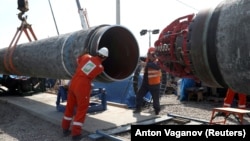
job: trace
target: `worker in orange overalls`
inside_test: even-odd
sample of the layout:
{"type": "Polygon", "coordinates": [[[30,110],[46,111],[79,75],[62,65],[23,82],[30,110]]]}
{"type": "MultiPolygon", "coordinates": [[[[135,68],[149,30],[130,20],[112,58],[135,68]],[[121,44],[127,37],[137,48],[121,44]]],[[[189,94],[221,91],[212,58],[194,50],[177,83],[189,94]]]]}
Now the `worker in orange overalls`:
{"type": "Polygon", "coordinates": [[[109,52],[107,48],[105,47],[104,47],[100,49],[99,48],[97,56],[92,56],[88,54],[85,54],[79,57],[77,61],[78,65],[75,73],[71,80],[71,83],[68,90],[67,104],[66,107],[62,121],[62,125],[63,131],[64,136],[68,136],[71,132],[72,138],[74,140],[81,140],[84,136],[81,134],[83,122],[84,122],[87,111],[88,110],[91,91],[91,84],[93,79],[104,71],[104,67],[103,67],[102,63],[108,56],[109,52]],[[69,130],[70,126],[72,120],[73,120],[72,127],[71,131],[69,130]],[[73,119],[74,112],[75,114],[74,118],[73,119]]]}
{"type": "MultiPolygon", "coordinates": [[[[231,105],[233,101],[234,97],[236,93],[236,91],[235,93],[232,89],[228,88],[226,96],[224,99],[224,102],[223,107],[231,107],[231,105]]],[[[238,93],[238,108],[242,109],[246,109],[246,104],[247,98],[246,94],[240,93],[238,93]]]]}
{"type": "Polygon", "coordinates": [[[135,113],[140,113],[141,111],[142,106],[143,102],[143,97],[149,92],[150,92],[153,100],[153,107],[156,115],[158,115],[160,111],[160,98],[159,94],[160,92],[161,74],[160,66],[158,64],[158,60],[155,53],[155,49],[154,47],[150,47],[148,50],[146,63],[145,64],[141,64],[145,66],[143,80],[142,79],[142,84],[137,94],[136,95],[136,108],[134,112],[135,113]]]}

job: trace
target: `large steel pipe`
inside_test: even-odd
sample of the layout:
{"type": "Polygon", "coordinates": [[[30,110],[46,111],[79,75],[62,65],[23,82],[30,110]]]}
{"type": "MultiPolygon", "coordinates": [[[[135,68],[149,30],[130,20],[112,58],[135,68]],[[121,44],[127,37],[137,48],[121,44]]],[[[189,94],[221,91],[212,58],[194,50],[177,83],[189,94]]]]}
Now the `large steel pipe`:
{"type": "Polygon", "coordinates": [[[119,81],[128,78],[134,71],[137,65],[139,57],[139,48],[136,40],[129,30],[124,27],[116,25],[111,26],[109,25],[99,25],[101,26],[92,27],[87,30],[82,30],[58,36],[17,45],[16,48],[4,48],[0,50],[0,74],[13,74],[36,77],[47,78],[51,78],[70,79],[74,73],[77,65],[76,60],[78,56],[85,53],[89,53],[95,56],[98,49],[104,46],[109,49],[109,57],[103,63],[105,69],[103,73],[95,79],[98,81],[107,82],[119,81]]]}
{"type": "Polygon", "coordinates": [[[224,0],[218,4],[215,8],[206,9],[198,13],[190,27],[191,45],[191,50],[190,57],[195,71],[194,74],[199,77],[202,81],[207,82],[212,85],[218,87],[229,87],[239,92],[245,93],[250,95],[250,33],[250,0],[224,0]],[[205,65],[207,67],[199,67],[205,65]]]}

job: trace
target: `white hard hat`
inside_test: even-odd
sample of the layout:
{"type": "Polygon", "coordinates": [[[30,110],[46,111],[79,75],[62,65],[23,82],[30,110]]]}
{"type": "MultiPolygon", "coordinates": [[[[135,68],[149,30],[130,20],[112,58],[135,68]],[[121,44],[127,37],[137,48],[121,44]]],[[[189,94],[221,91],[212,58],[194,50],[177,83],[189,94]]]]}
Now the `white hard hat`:
{"type": "Polygon", "coordinates": [[[106,47],[102,47],[102,48],[98,50],[98,54],[103,55],[103,56],[108,57],[109,53],[108,49],[106,47]]]}

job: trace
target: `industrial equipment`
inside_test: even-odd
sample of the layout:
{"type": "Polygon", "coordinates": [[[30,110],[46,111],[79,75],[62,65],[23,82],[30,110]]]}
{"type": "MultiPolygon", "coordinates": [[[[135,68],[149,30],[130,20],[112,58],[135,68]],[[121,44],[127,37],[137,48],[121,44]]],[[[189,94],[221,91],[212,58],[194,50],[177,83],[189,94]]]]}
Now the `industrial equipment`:
{"type": "MultiPolygon", "coordinates": [[[[43,78],[32,77],[26,76],[21,76],[23,75],[18,76],[19,72],[15,72],[8,75],[3,75],[0,79],[0,84],[3,86],[7,88],[7,89],[3,91],[3,93],[8,94],[22,94],[20,95],[28,94],[32,94],[36,92],[46,91],[45,90],[45,79],[43,78]],[[13,74],[17,74],[18,75],[13,75],[13,74]]],[[[7,50],[3,55],[3,67],[7,70],[12,72],[14,68],[14,64],[12,64],[12,59],[16,57],[17,56],[13,56],[13,54],[17,46],[19,40],[23,32],[24,32],[29,41],[32,42],[32,38],[33,36],[33,40],[37,40],[37,38],[31,26],[27,21],[27,16],[24,16],[25,12],[29,10],[28,4],[28,0],[18,0],[18,8],[16,8],[20,10],[20,12],[18,15],[19,20],[21,21],[21,25],[18,27],[16,32],[7,50]]]]}
{"type": "Polygon", "coordinates": [[[79,0],[76,0],[77,8],[78,8],[78,12],[80,17],[81,23],[83,29],[88,29],[90,27],[89,24],[88,18],[87,15],[87,11],[85,8],[84,11],[80,4],[79,0]]]}
{"type": "MultiPolygon", "coordinates": [[[[18,14],[19,21],[20,19],[21,21],[21,25],[18,27],[16,32],[7,50],[9,50],[4,53],[4,58],[3,60],[5,69],[9,71],[13,71],[14,67],[14,64],[12,64],[13,54],[17,46],[19,40],[23,32],[24,32],[30,43],[31,41],[32,43],[31,35],[33,38],[33,40],[37,40],[37,38],[33,30],[31,25],[27,22],[27,16],[24,16],[23,18],[23,14],[27,11],[27,7],[26,9],[25,5],[19,5],[19,0],[18,2],[18,9],[21,9],[21,13],[18,14]]],[[[12,74],[16,74],[19,72],[16,72],[12,74]]],[[[25,2],[27,2],[26,0],[25,2]]]]}
{"type": "Polygon", "coordinates": [[[158,39],[155,43],[156,51],[160,60],[162,69],[175,76],[199,79],[207,85],[212,87],[223,88],[229,87],[236,91],[250,95],[250,74],[249,52],[250,48],[249,36],[250,26],[249,14],[250,0],[223,0],[216,6],[202,10],[196,14],[192,14],[181,17],[177,19],[163,29],[160,34],[158,39]]]}
{"type": "Polygon", "coordinates": [[[21,11],[20,12],[18,15],[18,17],[20,20],[24,20],[22,16],[23,16],[23,14],[29,10],[28,0],[19,0],[17,1],[18,7],[17,9],[21,11]]]}
{"type": "Polygon", "coordinates": [[[4,76],[0,77],[0,93],[4,95],[31,95],[38,92],[43,92],[46,90],[45,83],[46,83],[44,78],[28,77],[24,76],[10,75],[2,75],[4,76]]]}
{"type": "MultiPolygon", "coordinates": [[[[90,96],[91,98],[91,102],[90,100],[88,111],[86,112],[90,113],[104,111],[107,109],[107,104],[106,93],[106,89],[104,88],[96,88],[92,89],[92,92],[90,96]]],[[[67,106],[61,103],[59,103],[56,108],[58,112],[64,112],[66,107],[64,106],[67,106]]]]}

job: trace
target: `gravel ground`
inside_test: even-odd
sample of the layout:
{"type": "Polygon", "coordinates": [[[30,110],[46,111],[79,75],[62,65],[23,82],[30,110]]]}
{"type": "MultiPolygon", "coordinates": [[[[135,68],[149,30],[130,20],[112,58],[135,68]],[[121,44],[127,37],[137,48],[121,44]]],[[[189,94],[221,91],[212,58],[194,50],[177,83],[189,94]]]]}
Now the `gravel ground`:
{"type": "MultiPolygon", "coordinates": [[[[63,137],[62,134],[61,128],[56,125],[46,121],[42,120],[35,116],[34,116],[27,112],[22,110],[14,105],[1,101],[0,102],[0,141],[69,141],[72,139],[69,137],[63,137]]],[[[171,94],[167,94],[169,95],[165,95],[161,98],[161,102],[162,108],[161,115],[171,114],[175,114],[208,121],[211,119],[212,108],[217,107],[221,107],[222,102],[206,101],[199,102],[193,101],[180,102],[175,95],[171,94]]],[[[150,106],[150,108],[146,108],[143,112],[152,112],[153,115],[153,110],[150,106]]],[[[228,124],[237,124],[230,120],[228,124]]],[[[92,140],[86,137],[86,138],[82,140],[88,141],[92,140]]],[[[246,118],[249,123],[250,119],[246,118]]]]}
{"type": "MultiPolygon", "coordinates": [[[[223,103],[223,98],[208,97],[204,97],[204,100],[198,102],[194,99],[190,101],[184,101],[182,102],[178,100],[176,95],[170,94],[171,95],[166,95],[161,98],[161,104],[162,108],[161,115],[165,115],[169,114],[178,115],[192,119],[195,119],[209,122],[211,118],[212,113],[212,109],[215,108],[222,107],[223,103]]],[[[230,115],[226,121],[226,125],[234,125],[238,124],[238,122],[234,116],[230,115]]],[[[250,117],[249,117],[245,115],[243,123],[246,124],[250,124],[250,117]]],[[[220,121],[224,119],[223,117],[215,117],[217,118],[213,120],[215,121],[220,121]]],[[[150,108],[148,109],[144,109],[146,110],[150,110],[153,114],[153,110],[154,109],[150,108]]],[[[247,110],[249,110],[250,108],[248,104],[247,110]]]]}
{"type": "Polygon", "coordinates": [[[71,139],[62,137],[62,133],[61,128],[60,128],[56,125],[46,121],[42,120],[35,116],[34,116],[27,112],[11,104],[4,102],[0,101],[0,119],[1,117],[0,124],[0,141],[60,141],[67,141],[71,139]]]}

